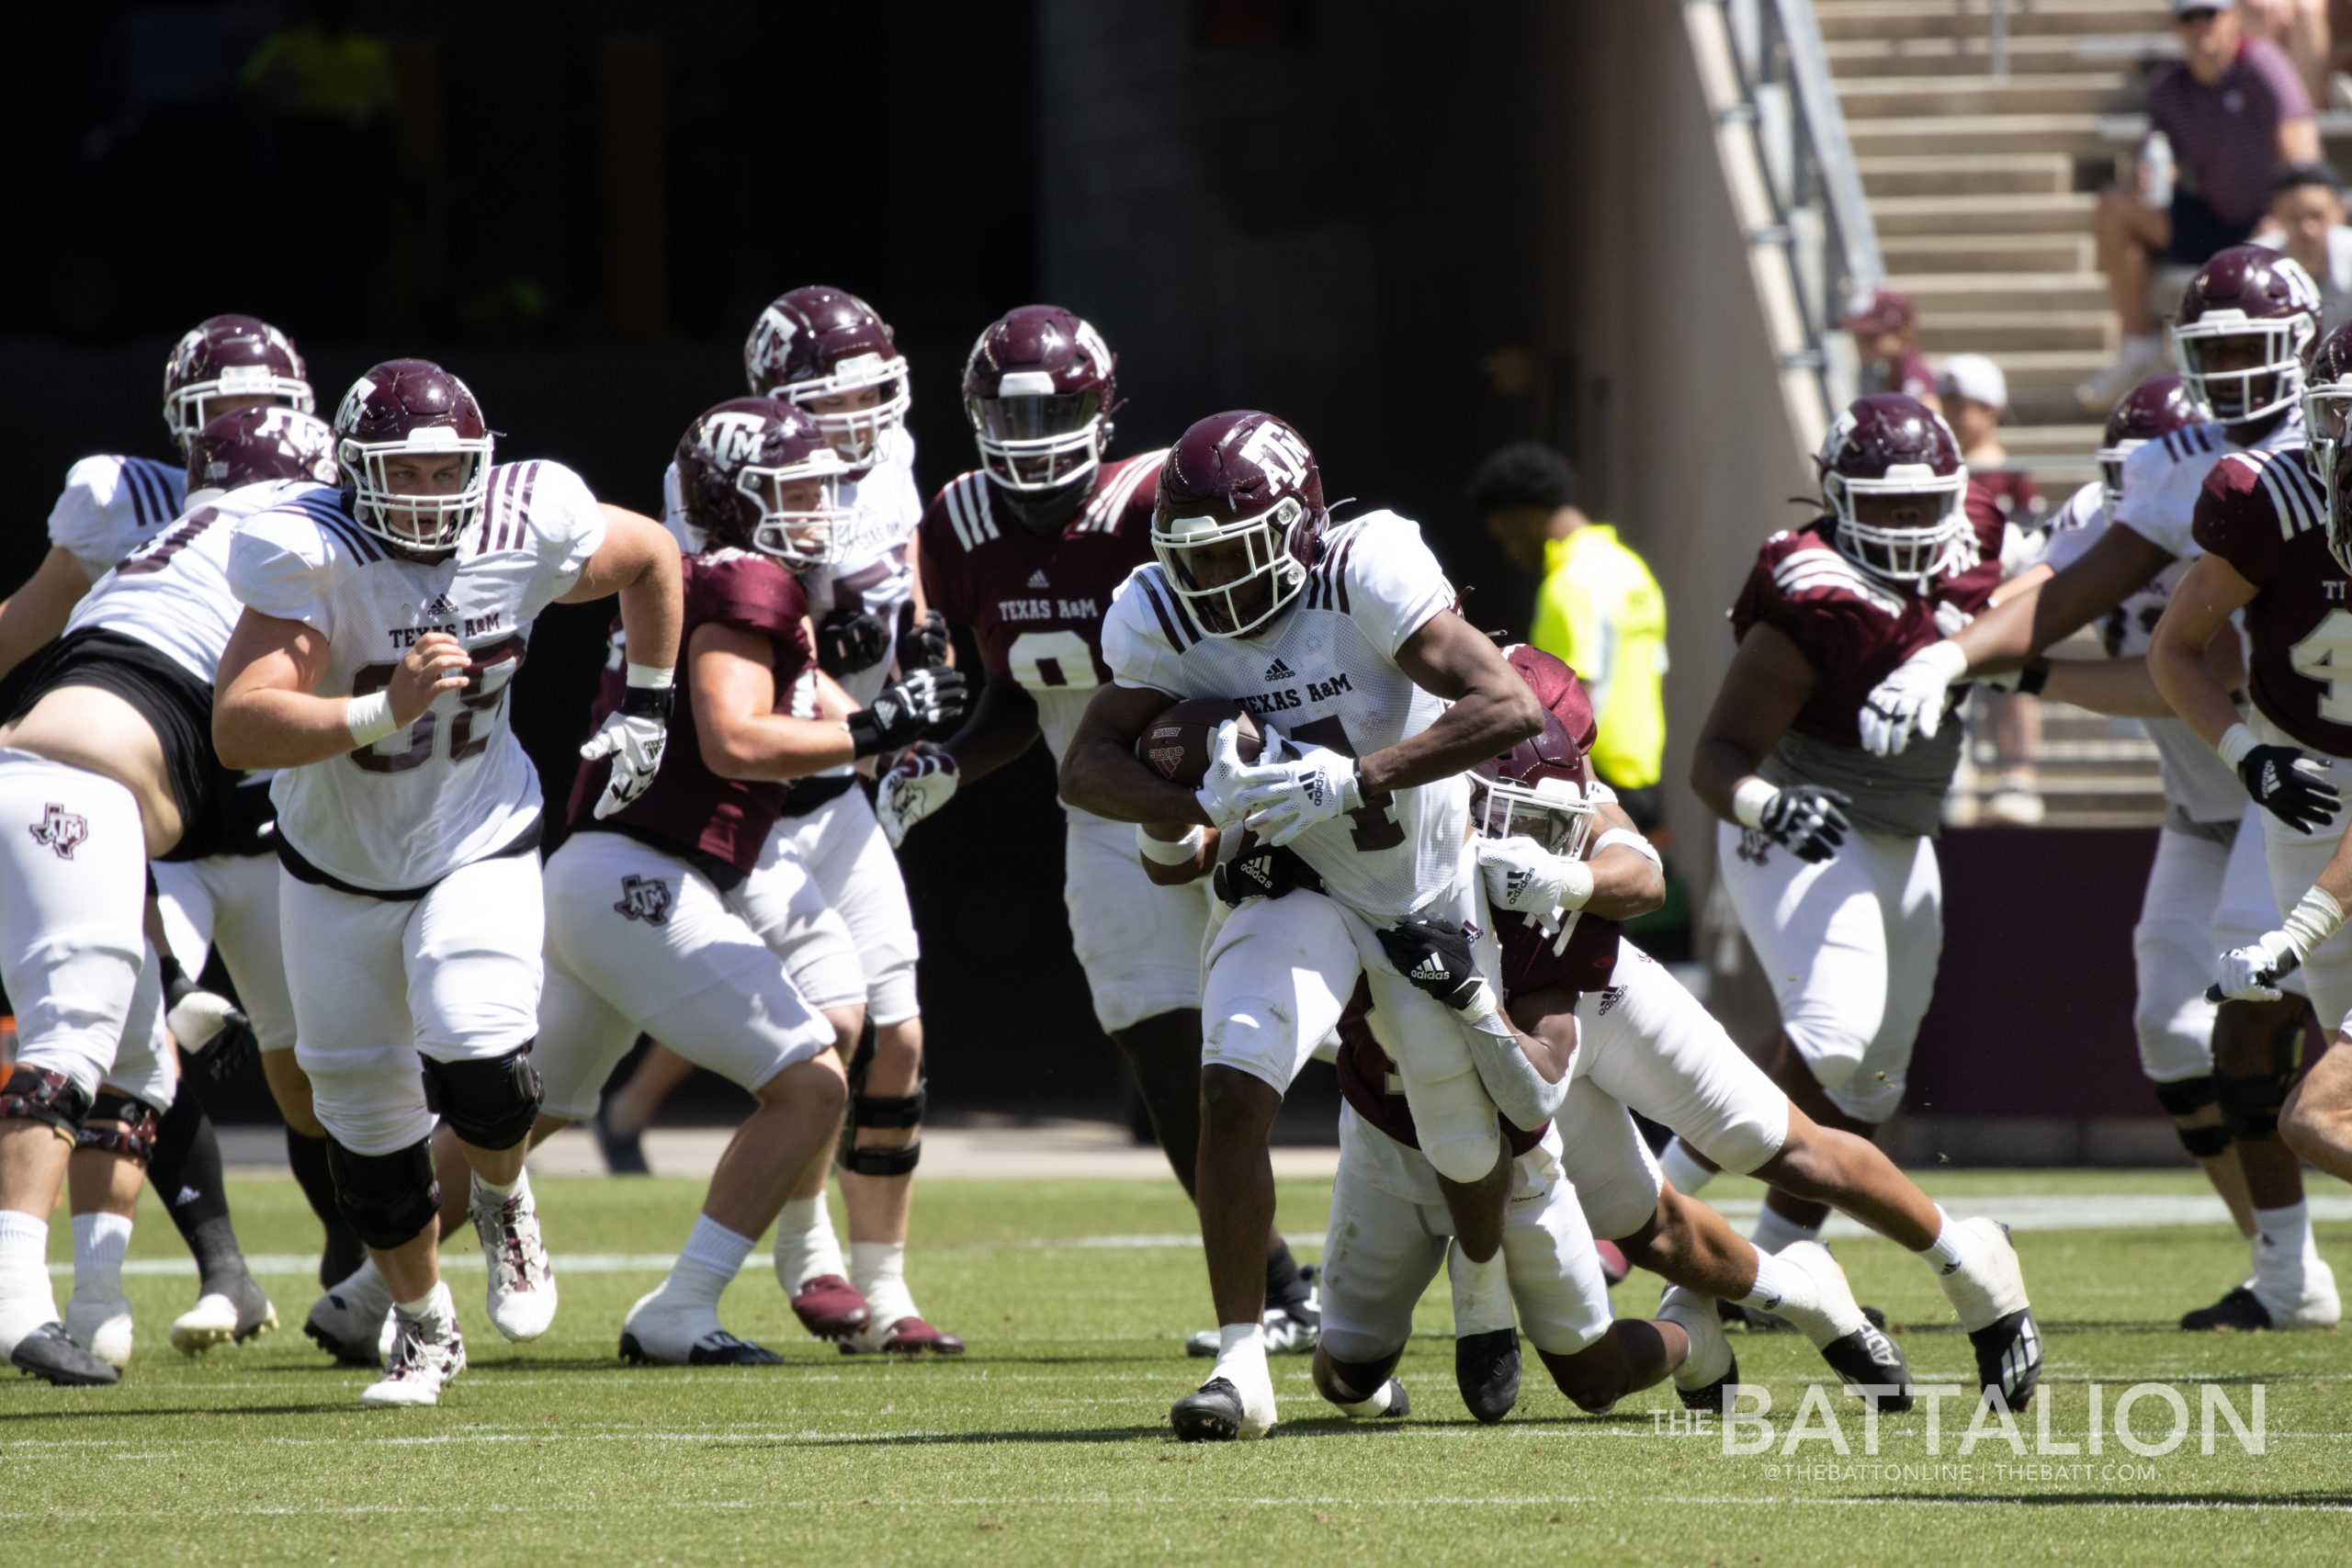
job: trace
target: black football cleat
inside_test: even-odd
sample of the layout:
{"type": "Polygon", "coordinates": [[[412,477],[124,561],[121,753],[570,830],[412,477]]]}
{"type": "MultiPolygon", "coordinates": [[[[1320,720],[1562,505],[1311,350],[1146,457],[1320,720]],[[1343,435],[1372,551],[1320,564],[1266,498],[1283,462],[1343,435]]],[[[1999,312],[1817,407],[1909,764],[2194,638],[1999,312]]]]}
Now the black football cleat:
{"type": "MultiPolygon", "coordinates": [[[[782,1356],[756,1343],[741,1340],[725,1330],[706,1336],[688,1349],[685,1364],[692,1366],[769,1366],[784,1364],[782,1356]]],[[[635,1333],[624,1331],[619,1341],[619,1355],[632,1364],[646,1365],[677,1364],[648,1352],[635,1333]]]]}
{"type": "Polygon", "coordinates": [[[1466,1408],[1481,1424],[1500,1423],[1515,1405],[1519,1394],[1522,1362],[1517,1329],[1506,1328],[1456,1338],[1456,1382],[1466,1408]]]}
{"type": "Polygon", "coordinates": [[[2215,1331],[2264,1332],[2274,1327],[2272,1315],[2246,1284],[2238,1285],[2210,1306],[2187,1312],[2179,1321],[2179,1328],[2188,1331],[2215,1331]]]}
{"type": "Polygon", "coordinates": [[[1840,1378],[1848,1389],[1883,1413],[1901,1413],[1914,1408],[1913,1382],[1903,1351],[1876,1325],[1854,1331],[1820,1348],[1823,1359],[1840,1378]]]}
{"type": "Polygon", "coordinates": [[[601,1108],[590,1126],[610,1175],[650,1175],[650,1166],[642,1149],[641,1134],[622,1134],[611,1126],[605,1109],[601,1108]]]}
{"type": "Polygon", "coordinates": [[[1216,1376],[1173,1404],[1170,1416],[1172,1428],[1181,1441],[1232,1441],[1240,1437],[1245,1407],[1239,1392],[1228,1379],[1216,1376]]]}
{"type": "Polygon", "coordinates": [[[119,1371],[75,1343],[60,1322],[50,1322],[23,1337],[12,1351],[10,1360],[21,1372],[57,1386],[67,1387],[114,1385],[119,1381],[119,1371]]]}
{"type": "Polygon", "coordinates": [[[2038,1385],[2042,1361],[2041,1336],[2030,1308],[2007,1314],[1968,1336],[1974,1352],[1982,1389],[1988,1393],[1998,1388],[2011,1412],[2023,1411],[2038,1385]]]}

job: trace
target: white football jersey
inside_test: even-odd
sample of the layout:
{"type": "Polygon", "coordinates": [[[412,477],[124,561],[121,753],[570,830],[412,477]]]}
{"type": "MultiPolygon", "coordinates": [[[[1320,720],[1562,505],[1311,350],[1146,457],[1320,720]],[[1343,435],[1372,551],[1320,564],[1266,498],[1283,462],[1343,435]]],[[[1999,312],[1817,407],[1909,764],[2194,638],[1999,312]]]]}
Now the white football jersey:
{"type": "Polygon", "coordinates": [[[309,863],[351,886],[380,891],[423,887],[522,837],[541,811],[540,781],[513,732],[505,701],[537,614],[572,585],[605,537],[605,520],[583,480],[560,464],[534,461],[493,467],[483,516],[446,558],[408,559],[358,526],[342,508],[340,492],[325,485],[292,486],[283,503],[242,524],[232,543],[228,577],[238,600],[257,612],[310,625],[328,640],[328,668],[318,693],[356,696],[385,689],[402,655],[426,632],[456,636],[474,658],[468,689],[442,694],[413,726],[376,744],[280,773],[272,788],[281,836],[309,863]]]}
{"type": "Polygon", "coordinates": [[[186,484],[186,468],[143,457],[98,454],[74,463],[48,519],[51,543],[72,553],[93,583],[177,518],[182,511],[186,484]]]}
{"type": "Polygon", "coordinates": [[[232,539],[243,520],[288,502],[296,494],[318,488],[308,481],[271,481],[209,495],[99,580],[78,604],[66,625],[66,634],[96,626],[154,646],[209,685],[216,681],[220,657],[243,608],[230,585],[229,568],[232,539]]]}
{"type": "Polygon", "coordinates": [[[2191,559],[2203,553],[2191,536],[2195,506],[2207,475],[2222,456],[2241,450],[2271,451],[2304,446],[2304,429],[2300,408],[2294,408],[2266,435],[2245,446],[2230,440],[2222,423],[2209,423],[2188,426],[2144,444],[2125,457],[2121,498],[2113,518],[2178,558],[2191,559]]]}
{"type": "MultiPolygon", "coordinates": [[[[1289,739],[1362,757],[1428,728],[1448,705],[1416,685],[1396,662],[1396,650],[1434,615],[1450,611],[1456,594],[1413,521],[1382,510],[1326,528],[1317,559],[1300,595],[1266,626],[1245,637],[1205,637],[1186,611],[1156,561],[1135,569],[1115,593],[1102,628],[1104,658],[1119,685],[1161,691],[1174,696],[1231,698],[1289,739]]],[[[1467,829],[1467,781],[1458,776],[1369,799],[1355,811],[1308,829],[1292,845],[1322,878],[1328,894],[1368,917],[1384,922],[1420,908],[1455,885],[1467,829]]]]}
{"type": "MultiPolygon", "coordinates": [[[[2185,721],[2176,717],[2143,718],[2140,722],[2157,751],[2165,800],[2194,823],[2237,821],[2245,803],[2245,792],[2234,774],[2185,721]]],[[[2201,549],[2190,541],[2190,556],[2177,559],[2092,626],[2110,658],[2143,659],[2170,595],[2201,549]]],[[[2055,571],[2079,559],[2105,532],[2110,520],[2101,484],[2094,480],[2082,486],[2054,515],[2044,560],[2055,571]]]]}

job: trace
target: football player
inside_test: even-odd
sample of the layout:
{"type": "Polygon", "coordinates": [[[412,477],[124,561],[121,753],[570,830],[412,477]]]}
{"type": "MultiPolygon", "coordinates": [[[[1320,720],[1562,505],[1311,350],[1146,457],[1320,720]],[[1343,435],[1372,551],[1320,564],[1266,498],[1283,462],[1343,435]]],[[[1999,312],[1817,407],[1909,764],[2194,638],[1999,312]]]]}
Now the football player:
{"type": "MultiPolygon", "coordinates": [[[[195,510],[123,562],[76,604],[62,637],[40,662],[0,733],[0,811],[26,829],[0,835],[0,977],[19,1011],[17,1064],[0,1095],[0,1338],[17,1367],[56,1383],[113,1382],[130,1352],[131,1317],[119,1280],[140,1175],[156,1138],[157,1111],[173,1103],[173,1055],[159,1016],[168,1008],[162,962],[145,938],[147,861],[200,861],[233,841],[235,778],[218,765],[209,734],[214,673],[238,610],[224,576],[231,536],[238,519],[272,505],[287,480],[315,481],[329,445],[311,416],[277,409],[231,413],[208,429],[195,510]],[[59,1324],[45,1267],[46,1221],[70,1168],[77,1282],[68,1326],[59,1324]]],[[[192,1052],[230,1050],[224,1009],[211,1008],[209,1032],[191,1006],[172,1017],[192,1052]]],[[[262,1297],[250,1333],[275,1322],[262,1297]]],[[[233,1336],[244,1307],[241,1292],[228,1319],[233,1336]]]]}
{"type": "MultiPolygon", "coordinates": [[[[951,739],[913,749],[882,776],[876,806],[894,842],[950,801],[960,785],[1012,762],[1041,738],[1058,766],[1085,705],[1109,677],[1101,651],[1102,617],[1122,579],[1150,558],[1150,525],[1163,449],[1112,459],[1116,358],[1092,325],[1059,306],[1031,304],[1008,312],[979,334],[965,367],[963,396],[981,462],[944,487],[925,512],[919,536],[927,593],[951,625],[970,628],[980,651],[985,683],[968,721],[951,739]]],[[[1200,1141],[1200,948],[1208,916],[1205,886],[1158,888],[1140,871],[1130,829],[1067,805],[1065,896],[1072,936],[1102,1030],[1118,1043],[1164,1152],[1189,1197],[1200,1141]]],[[[1311,1350],[1316,1331],[1311,1288],[1278,1232],[1267,1237],[1265,1325],[1271,1352],[1311,1350]]],[[[1198,1349],[1213,1355],[1218,1339],[1212,1330],[1198,1349]]]]}
{"type": "Polygon", "coordinates": [[[406,358],[376,365],[346,391],[334,420],[342,488],[300,487],[240,525],[230,552],[229,581],[244,608],[222,660],[211,731],[224,765],[274,768],[285,954],[300,1042],[341,1204],[397,1307],[395,1341],[381,1379],[361,1393],[363,1406],[432,1404],[466,1359],[447,1289],[440,1279],[427,1079],[472,1171],[472,1213],[489,1269],[488,1315],[510,1339],[535,1338],[550,1325],[557,1297],[522,1161],[541,1089],[529,1060],[541,985],[540,792],[535,770],[513,733],[505,703],[534,619],[548,604],[618,597],[627,634],[626,698],[582,752],[616,759],[598,812],[609,817],[640,795],[659,769],[682,616],[677,547],[653,521],[598,504],[574,472],[548,461],[492,465],[492,436],[469,389],[435,364],[406,358]]]}
{"type": "MultiPolygon", "coordinates": [[[[2352,409],[2352,333],[2340,328],[2322,344],[2301,398],[2308,444],[2226,453],[2210,468],[2194,507],[2193,539],[2202,551],[2177,585],[2151,639],[2148,668],[2165,697],[2262,805],[2262,850],[2282,926],[2226,954],[2219,987],[2222,996],[2267,1003],[2282,1000],[2273,979],[2297,968],[2333,1044],[2352,1008],[2352,939],[2337,934],[2342,907],[2329,889],[2335,852],[2343,836],[2339,781],[2352,754],[2352,706],[2338,694],[2333,670],[2352,657],[2352,616],[2344,613],[2352,532],[2341,530],[2346,413],[2352,409]],[[2247,634],[2252,713],[2245,716],[2206,661],[2204,649],[2237,616],[2247,634]]],[[[2255,1277],[2221,1303],[2239,1309],[2228,1325],[2245,1328],[2334,1326],[2341,1314],[2332,1271],[2316,1251],[2300,1184],[2291,1204],[2273,1204],[2256,1189],[2255,1277]]],[[[2240,1115],[2257,1110],[2274,1127],[2301,1067],[2300,1034],[2281,1041],[2269,1075],[2247,1091],[2240,1115]]],[[[2305,1104],[2327,1104],[2329,1078],[2305,1104]]]]}
{"type": "MultiPolygon", "coordinates": [[[[0,678],[61,633],[76,604],[107,571],[184,514],[195,438],[212,418],[250,408],[279,407],[307,412],[314,406],[304,361],[290,337],[254,317],[232,314],[211,317],[183,335],[165,362],[162,412],[176,457],[172,461],[110,454],[85,457],[74,465],[49,517],[51,547],[35,574],[0,604],[0,678]]],[[[238,1330],[257,1331],[267,1306],[235,1243],[224,1197],[217,1136],[198,1091],[186,1074],[159,1123],[148,1175],[199,1265],[199,1301],[175,1326],[175,1343],[186,1349],[200,1349],[238,1330]]],[[[158,897],[170,938],[202,970],[201,930],[211,922],[212,877],[198,873],[192,862],[160,862],[158,897]]],[[[356,1258],[356,1240],[336,1216],[321,1159],[323,1148],[296,1133],[308,1096],[289,1094],[272,1083],[289,1120],[288,1146],[306,1193],[328,1231],[328,1257],[356,1258]]],[[[272,987],[275,979],[253,961],[245,966],[256,987],[272,987]]],[[[233,1051],[209,1058],[215,1070],[233,1066],[240,1055],[233,1051]]]]}
{"type": "MultiPolygon", "coordinates": [[[[2193,561],[2204,547],[2194,536],[2194,515],[2205,478],[2224,455],[2291,451],[2305,441],[2301,396],[2319,344],[2320,295],[2311,277],[2293,260],[2265,247],[2245,244],[2216,253],[2186,285],[2174,333],[2187,389],[2214,418],[2145,444],[2123,460],[2121,491],[2109,526],[2064,569],[1907,659],[1871,691],[1859,720],[1865,745],[1893,754],[1938,727],[1949,686],[1965,677],[2025,667],[2052,643],[2119,607],[2179,561],[2193,561]]],[[[2256,1258],[2294,1253],[2304,1196],[2294,1156],[2277,1136],[2278,1085],[2300,1053],[2307,1008],[2300,997],[2232,998],[2216,1010],[2211,1084],[2177,1079],[2173,1113],[2186,1115],[2211,1096],[2236,1152],[2256,1220],[2256,1258]],[[2281,1247],[2267,1245],[2260,1215],[2271,1211],[2281,1247]]],[[[2181,1319],[2184,1328],[2260,1326],[2256,1314],[2275,1323],[2332,1312],[2327,1301],[2306,1298],[2317,1277],[2290,1260],[2273,1263],[2274,1283],[2236,1290],[2181,1319]]],[[[2238,769],[2240,780],[2256,796],[2295,787],[2288,772],[2238,769]]],[[[2226,872],[2217,931],[2226,930],[2249,902],[2235,892],[2249,877],[2226,872]]],[[[2251,872],[2249,844],[2234,853],[2238,870],[2251,872]]]]}
{"type": "MultiPolygon", "coordinates": [[[[2000,524],[1962,511],[1966,469],[1943,419],[1901,393],[1860,398],[1833,425],[1819,454],[1826,516],[1768,539],[1731,615],[1738,647],[1693,754],[1692,787],[1721,818],[1717,859],[1725,889],[1775,991],[1781,1025],[1759,1054],[1768,1073],[1812,1121],[1869,1139],[1901,1103],[1912,1046],[1932,989],[1941,944],[1940,885],[1933,841],[1959,750],[1960,727],[1888,763],[1860,746],[1854,701],[1909,654],[1984,609],[1999,581],[2000,524]]],[[[2016,1408],[2039,1374],[2039,1341],[2007,1234],[1991,1223],[1941,1224],[1939,1214],[1919,1255],[1943,1276],[1984,1282],[1955,1301],[1986,1384],[1998,1383],[2016,1408]]],[[[1764,1253],[1817,1238],[1826,1204],[1776,1186],[1751,1236],[1764,1253]]],[[[1696,1183],[1705,1161],[1669,1159],[1668,1179],[1696,1183]]]]}
{"type": "Polygon", "coordinates": [[[1211,1376],[1170,1412],[1183,1439],[1261,1437],[1276,1419],[1262,1326],[1265,1246],[1275,1203],[1265,1135],[1287,1087],[1338,1020],[1360,974],[1369,975],[1382,1043],[1398,1064],[1427,1156],[1446,1182],[1465,1253],[1492,1258],[1512,1167],[1497,1130],[1492,1071],[1529,1127],[1557,1105],[1496,1018],[1472,1032],[1396,971],[1374,934],[1414,914],[1463,926],[1476,915],[1475,864],[1466,852],[1466,770],[1539,729],[1544,710],[1496,648],[1453,612],[1454,592],[1412,522],[1386,511],[1332,525],[1312,453],[1290,424],[1263,412],[1236,411],[1196,422],[1170,451],[1159,475],[1151,532],[1156,561],[1137,569],[1117,591],[1102,629],[1103,659],[1114,678],[1091,697],[1062,759],[1061,795],[1080,810],[1143,826],[1248,827],[1278,848],[1294,843],[1325,890],[1242,901],[1207,941],[1203,997],[1202,1132],[1195,1188],[1221,1343],[1211,1376]],[[1228,722],[1197,794],[1138,760],[1134,744],[1150,722],[1185,696],[1233,698],[1268,720],[1262,755],[1245,766],[1228,722]]]}

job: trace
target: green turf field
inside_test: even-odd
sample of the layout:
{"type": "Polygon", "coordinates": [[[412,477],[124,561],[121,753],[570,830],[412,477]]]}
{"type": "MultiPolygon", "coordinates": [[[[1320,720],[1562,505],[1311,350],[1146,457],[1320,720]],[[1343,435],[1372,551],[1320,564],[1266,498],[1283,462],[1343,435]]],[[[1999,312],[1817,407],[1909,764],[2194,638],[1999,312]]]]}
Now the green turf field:
{"type": "MultiPolygon", "coordinates": [[[[1425,1303],[1404,1367],[1414,1418],[1369,1428],[1326,1414],[1298,1358],[1275,1362],[1285,1422],[1266,1443],[1180,1447],[1166,1433],[1166,1407],[1202,1371],[1182,1354],[1182,1331],[1208,1321],[1198,1250],[1169,1244],[1192,1220],[1170,1182],[931,1181],[921,1190],[910,1280],[927,1314],[971,1340],[961,1362],[896,1366],[845,1359],[799,1334],[759,1253],[727,1301],[728,1325],[786,1354],[782,1369],[629,1371],[614,1355],[621,1314],[661,1271],[632,1258],[674,1247],[700,1190],[684,1179],[546,1179],[538,1192],[564,1299],[555,1332],[527,1348],[503,1343],[481,1316],[481,1262],[468,1242],[454,1283],[473,1362],[435,1411],[361,1412],[363,1373],[330,1367],[298,1333],[314,1286],[302,1272],[268,1273],[286,1331],[192,1363],[170,1351],[163,1330],[194,1295],[192,1275],[134,1274],[140,1352],[119,1389],[65,1393],[14,1379],[0,1384],[0,1446],[9,1562],[87,1562],[126,1548],[139,1562],[1055,1562],[1142,1560],[1905,1563],[2345,1562],[2352,1552],[2352,1344],[2335,1335],[2184,1337],[2170,1322],[2234,1281],[2245,1250],[2215,1231],[2182,1227],[2031,1232],[2018,1237],[2046,1336],[2052,1438],[2081,1438],[2091,1381],[2115,1396],[2139,1381],[2219,1384],[2243,1412],[2263,1386],[2267,1453],[2245,1457],[2223,1426],[2216,1455],[2199,1456],[2196,1434],[2170,1456],[2018,1459],[1997,1439],[1959,1455],[1966,1407],[1947,1405],[1939,1458],[1927,1454],[1924,1414],[1885,1418],[1875,1461],[1863,1457],[1861,1419],[1841,1396],[1849,1459],[1812,1439],[1794,1455],[1725,1455],[1720,1437],[1660,1434],[1672,1394],[1651,1390],[1608,1417],[1585,1417],[1547,1385],[1533,1358],[1519,1410],[1498,1428],[1473,1425],[1454,1393],[1443,1286],[1425,1303]],[[1999,1465],[2060,1467],[2023,1478],[1999,1465]]],[[[1926,1272],[1883,1241],[1836,1244],[1861,1297],[1888,1310],[1921,1377],[1967,1381],[1970,1355],[1926,1272]]],[[[2068,1172],[1951,1176],[1929,1184],[1957,1212],[2002,1213],[2000,1195],[2192,1194],[2190,1177],[2068,1172]]],[[[240,1229],[256,1257],[305,1252],[316,1233],[289,1179],[238,1180],[240,1229]]],[[[1824,1369],[1794,1336],[1733,1336],[1746,1377],[1770,1388],[1780,1431],[1824,1369]]],[[[1308,1183],[1285,1183],[1281,1218],[1295,1235],[1320,1226],[1323,1197],[1308,1183]]],[[[151,1203],[132,1258],[172,1259],[178,1243],[151,1203]]],[[[2352,1224],[2329,1224],[2319,1240],[2340,1271],[2352,1268],[2352,1224]]],[[[1641,1274],[1618,1292],[1622,1309],[1644,1311],[1656,1297],[1641,1274]]],[[[2152,1400],[2133,1418],[2153,1438],[2169,1419],[2152,1400]]],[[[1710,1198],[1753,1197],[1746,1183],[1723,1183],[1710,1198]]]]}

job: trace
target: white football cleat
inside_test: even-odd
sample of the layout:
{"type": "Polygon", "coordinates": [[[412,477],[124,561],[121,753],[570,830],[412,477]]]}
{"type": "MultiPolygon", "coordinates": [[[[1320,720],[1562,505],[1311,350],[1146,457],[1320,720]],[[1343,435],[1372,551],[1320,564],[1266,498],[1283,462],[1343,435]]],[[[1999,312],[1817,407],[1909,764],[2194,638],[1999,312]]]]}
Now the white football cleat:
{"type": "Polygon", "coordinates": [[[322,1294],[309,1311],[303,1328],[304,1334],[343,1364],[381,1368],[386,1359],[384,1325],[393,1307],[391,1292],[371,1258],[322,1294]]]}
{"type": "Polygon", "coordinates": [[[706,1305],[678,1303],[667,1300],[661,1286],[635,1303],[623,1323],[618,1353],[629,1362],[689,1366],[763,1366],[782,1364],[782,1357],[762,1346],[739,1339],[723,1327],[715,1310],[706,1305]]]}
{"type": "Polygon", "coordinates": [[[209,1292],[200,1296],[196,1305],[175,1320],[169,1336],[174,1348],[190,1357],[205,1353],[217,1345],[242,1342],[279,1328],[279,1318],[274,1304],[255,1289],[244,1305],[222,1292],[209,1292]]]}
{"type": "Polygon", "coordinates": [[[2258,1276],[2252,1286],[2252,1293],[2271,1319],[2269,1328],[2278,1331],[2335,1327],[2342,1317],[2341,1303],[2331,1267],[2315,1255],[2305,1258],[2298,1289],[2290,1294],[2258,1276]]]}
{"type": "Polygon", "coordinates": [[[485,1306],[492,1324],[510,1341],[529,1341],[545,1334],[552,1323],[558,1305],[556,1283],[543,1242],[527,1176],[519,1176],[513,1193],[503,1200],[490,1200],[475,1184],[469,1212],[489,1271],[485,1306]]]}
{"type": "Polygon", "coordinates": [[[65,1318],[66,1330],[73,1341],[119,1371],[127,1367],[133,1349],[133,1327],[130,1305],[126,1297],[87,1299],[77,1292],[69,1300],[65,1318]]]}
{"type": "Polygon", "coordinates": [[[381,1380],[362,1391],[359,1401],[367,1409],[436,1405],[441,1389],[466,1368],[466,1355],[447,1284],[436,1285],[424,1313],[413,1316],[400,1313],[396,1341],[381,1380]]]}
{"type": "MultiPolygon", "coordinates": [[[[1266,1350],[1269,1355],[1312,1355],[1319,1343],[1319,1304],[1317,1296],[1311,1295],[1298,1311],[1277,1306],[1267,1308],[1262,1320],[1266,1350]]],[[[1205,1329],[1190,1335],[1186,1344],[1187,1355],[1196,1358],[1212,1358],[1218,1355],[1222,1339],[1217,1329],[1205,1329]]]]}
{"type": "Polygon", "coordinates": [[[1668,1285],[1661,1295],[1656,1316],[1682,1325],[1690,1338],[1690,1354],[1671,1376],[1679,1397],[1688,1410],[1724,1411],[1727,1386],[1739,1379],[1736,1357],[1723,1328],[1715,1300],[1680,1285],[1668,1285]]]}
{"type": "Polygon", "coordinates": [[[2029,1303],[2020,1263],[2006,1228],[1990,1218],[1979,1216],[1948,1223],[1972,1237],[1971,1259],[1939,1275],[1939,1280],[1974,1350],[1982,1389],[1998,1389],[2010,1411],[2023,1410],[2037,1387],[2042,1361],[2041,1339],[2029,1303]]]}
{"type": "Polygon", "coordinates": [[[1804,1272],[1814,1286],[1820,1311],[1794,1310],[1784,1301],[1780,1311],[1811,1341],[1847,1388],[1884,1412],[1898,1413],[1913,1408],[1912,1380],[1904,1353],[1885,1333],[1871,1322],[1855,1298],[1841,1266],[1818,1240],[1800,1240],[1781,1250],[1776,1257],[1804,1272]]]}

